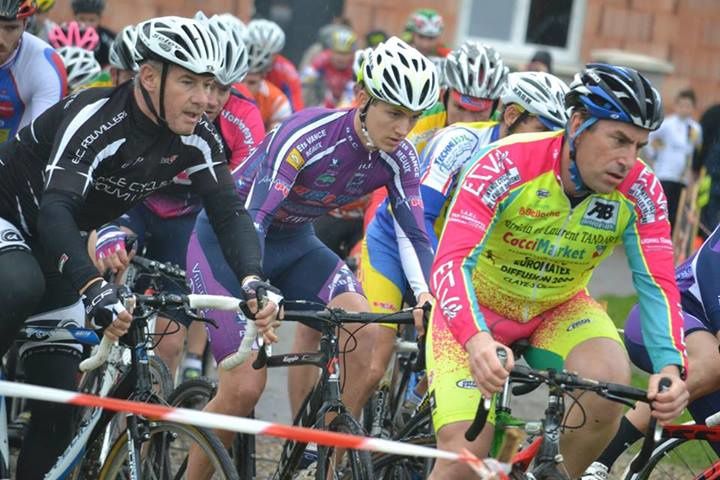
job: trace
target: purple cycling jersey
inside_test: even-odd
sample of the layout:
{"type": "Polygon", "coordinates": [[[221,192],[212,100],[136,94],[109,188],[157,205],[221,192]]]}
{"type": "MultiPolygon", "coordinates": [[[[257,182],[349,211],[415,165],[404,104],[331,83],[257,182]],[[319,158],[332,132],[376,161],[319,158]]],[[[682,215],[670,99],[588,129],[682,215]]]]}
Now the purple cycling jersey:
{"type": "MultiPolygon", "coordinates": [[[[402,263],[411,262],[416,271],[421,271],[426,281],[432,261],[432,252],[424,225],[422,200],[419,191],[420,176],[416,150],[408,141],[402,141],[394,152],[368,151],[355,131],[354,122],[355,110],[339,110],[312,108],[296,113],[268,135],[246,164],[258,169],[246,205],[255,223],[262,245],[267,232],[274,229],[286,229],[305,224],[333,209],[349,203],[382,186],[386,187],[402,235],[409,239],[413,247],[412,251],[406,251],[402,263]]],[[[236,179],[244,173],[235,171],[236,179]]]]}

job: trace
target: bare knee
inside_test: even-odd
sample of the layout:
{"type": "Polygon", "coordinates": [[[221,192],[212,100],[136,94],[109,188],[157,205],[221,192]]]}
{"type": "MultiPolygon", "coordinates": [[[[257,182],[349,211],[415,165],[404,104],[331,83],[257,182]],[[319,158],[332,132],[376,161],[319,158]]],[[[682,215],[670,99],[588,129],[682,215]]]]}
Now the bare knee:
{"type": "Polygon", "coordinates": [[[252,369],[251,365],[253,357],[244,364],[230,371],[221,371],[219,377],[218,391],[213,402],[213,411],[227,414],[245,416],[249,415],[257,403],[264,389],[266,380],[266,375],[265,371],[259,371],[252,369]]]}

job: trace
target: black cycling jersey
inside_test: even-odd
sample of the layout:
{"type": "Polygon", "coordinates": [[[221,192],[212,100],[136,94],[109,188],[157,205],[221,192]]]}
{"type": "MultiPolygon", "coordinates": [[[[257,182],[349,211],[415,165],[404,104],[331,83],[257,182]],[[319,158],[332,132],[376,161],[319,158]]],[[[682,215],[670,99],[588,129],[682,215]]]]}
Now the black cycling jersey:
{"type": "Polygon", "coordinates": [[[221,139],[212,125],[203,117],[192,135],[180,136],[152,122],[139,108],[133,94],[133,83],[129,82],[114,89],[89,89],[69,97],[50,108],[17,134],[15,139],[0,146],[0,216],[13,224],[27,237],[36,238],[77,290],[98,274],[88,256],[78,231],[94,229],[118,217],[153,192],[172,185],[176,176],[183,172],[191,179],[193,191],[201,196],[218,234],[224,238],[223,249],[236,276],[260,274],[259,251],[253,225],[233,187],[233,181],[226,162],[221,139]]]}

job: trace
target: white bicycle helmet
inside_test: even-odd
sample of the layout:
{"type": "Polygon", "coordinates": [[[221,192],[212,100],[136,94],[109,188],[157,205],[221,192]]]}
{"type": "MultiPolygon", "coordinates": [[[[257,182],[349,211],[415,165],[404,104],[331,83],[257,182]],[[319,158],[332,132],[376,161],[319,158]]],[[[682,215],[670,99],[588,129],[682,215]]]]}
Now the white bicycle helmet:
{"type": "Polygon", "coordinates": [[[496,99],[500,97],[504,90],[509,69],[504,64],[498,52],[491,47],[476,42],[468,41],[449,53],[444,62],[444,81],[446,85],[464,95],[486,99],[496,99]]]}
{"type": "Polygon", "coordinates": [[[137,31],[135,25],[130,25],[123,28],[116,36],[109,50],[109,63],[114,67],[121,70],[128,70],[137,71],[139,67],[136,60],[138,55],[135,50],[135,46],[137,37],[137,31]]]}
{"type": "Polygon", "coordinates": [[[354,77],[357,82],[360,77],[362,65],[365,60],[370,53],[373,49],[372,47],[368,47],[364,49],[359,49],[355,51],[354,56],[353,65],[352,65],[354,77]]]}
{"type": "Polygon", "coordinates": [[[73,91],[80,87],[93,81],[101,72],[101,67],[92,52],[76,46],[66,46],[56,50],[64,63],[67,75],[67,80],[70,90],[73,91]]]}
{"type": "Polygon", "coordinates": [[[443,19],[434,9],[420,9],[412,13],[406,24],[406,29],[411,32],[428,37],[438,37],[442,34],[443,28],[443,19]]]}
{"type": "Polygon", "coordinates": [[[137,35],[136,50],[140,58],[144,60],[152,59],[182,67],[196,74],[215,74],[222,68],[224,52],[221,52],[216,38],[202,22],[192,19],[174,16],[153,18],[137,25],[137,35]]]}
{"type": "Polygon", "coordinates": [[[245,77],[248,71],[248,55],[244,39],[244,25],[233,20],[224,18],[216,14],[209,19],[200,11],[195,14],[195,19],[199,21],[203,21],[212,34],[216,36],[220,49],[223,54],[223,63],[222,67],[216,74],[217,81],[221,84],[227,86],[240,81],[245,77]]]}
{"type": "Polygon", "coordinates": [[[553,130],[563,129],[568,119],[567,111],[565,107],[565,96],[570,91],[567,84],[554,75],[543,72],[528,72],[516,72],[508,74],[507,87],[501,98],[504,105],[518,104],[531,114],[538,116],[545,126],[553,130]]]}
{"type": "Polygon", "coordinates": [[[269,51],[271,55],[277,54],[284,48],[285,42],[285,33],[277,23],[264,19],[251,20],[247,27],[247,33],[253,43],[257,45],[262,45],[265,50],[269,51]]]}
{"type": "Polygon", "coordinates": [[[396,37],[392,37],[385,42],[379,44],[374,50],[369,53],[363,66],[361,80],[369,94],[373,97],[389,104],[400,106],[414,112],[422,111],[430,107],[437,102],[439,93],[439,83],[435,67],[432,62],[414,48],[396,37]]]}

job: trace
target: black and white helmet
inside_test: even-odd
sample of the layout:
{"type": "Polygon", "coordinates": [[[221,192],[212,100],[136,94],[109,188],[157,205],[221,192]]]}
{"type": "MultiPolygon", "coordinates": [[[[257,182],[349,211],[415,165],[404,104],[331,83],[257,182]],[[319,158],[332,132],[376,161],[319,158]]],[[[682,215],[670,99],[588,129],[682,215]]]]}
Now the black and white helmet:
{"type": "Polygon", "coordinates": [[[182,67],[196,74],[211,74],[216,75],[222,67],[224,59],[216,38],[202,22],[192,19],[174,16],[153,18],[137,25],[137,35],[136,50],[140,59],[147,60],[152,59],[182,67]]]}
{"type": "Polygon", "coordinates": [[[368,54],[362,68],[362,75],[360,79],[371,96],[390,104],[400,106],[414,112],[422,111],[430,107],[437,102],[439,93],[439,83],[435,65],[417,50],[401,40],[397,37],[392,37],[381,43],[368,54]]]}
{"type": "Polygon", "coordinates": [[[135,47],[137,36],[137,31],[135,25],[130,25],[123,28],[116,36],[109,50],[109,63],[114,67],[121,70],[128,70],[137,71],[139,67],[137,63],[137,55],[135,47]]]}
{"type": "Polygon", "coordinates": [[[491,99],[496,99],[500,97],[504,89],[509,69],[504,63],[500,55],[495,49],[477,42],[468,41],[448,54],[444,62],[444,84],[464,95],[478,98],[491,99]]]}
{"type": "Polygon", "coordinates": [[[275,22],[263,19],[256,19],[249,22],[248,27],[247,34],[251,42],[256,45],[262,45],[264,49],[268,51],[273,55],[279,53],[284,48],[285,42],[285,34],[281,27],[275,22]]]}
{"type": "Polygon", "coordinates": [[[614,120],[632,124],[641,128],[649,130],[655,130],[660,127],[664,117],[661,97],[659,93],[645,77],[632,68],[605,64],[588,64],[583,72],[576,75],[570,86],[570,92],[566,98],[566,107],[571,108],[584,108],[592,118],[614,120]]]}
{"type": "Polygon", "coordinates": [[[215,15],[209,18],[206,17],[203,12],[199,11],[195,16],[196,20],[204,22],[207,27],[213,35],[217,38],[220,50],[223,54],[223,63],[222,67],[216,74],[217,81],[221,84],[227,86],[240,81],[245,77],[248,71],[248,55],[244,39],[245,29],[244,25],[226,17],[215,15]]]}
{"type": "Polygon", "coordinates": [[[92,52],[83,48],[74,46],[65,46],[58,49],[57,52],[64,64],[66,70],[68,86],[73,91],[93,81],[101,72],[101,67],[92,52]]]}
{"type": "Polygon", "coordinates": [[[529,113],[538,116],[544,124],[552,130],[563,129],[568,119],[565,103],[565,97],[569,90],[567,84],[554,75],[543,72],[533,72],[527,71],[510,73],[507,79],[507,86],[501,98],[504,105],[517,104],[529,113]]]}

